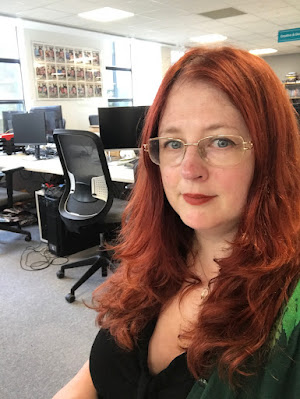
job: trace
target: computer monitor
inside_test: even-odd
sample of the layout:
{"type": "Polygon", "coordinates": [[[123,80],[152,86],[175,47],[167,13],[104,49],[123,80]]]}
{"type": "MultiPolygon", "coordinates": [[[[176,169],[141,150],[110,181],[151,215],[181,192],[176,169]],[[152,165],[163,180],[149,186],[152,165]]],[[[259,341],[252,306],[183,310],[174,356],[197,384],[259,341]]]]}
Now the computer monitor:
{"type": "Polygon", "coordinates": [[[143,127],[146,114],[149,107],[147,106],[131,106],[127,107],[114,107],[98,108],[99,118],[100,135],[105,149],[114,149],[135,148],[139,148],[139,140],[143,127]]]}
{"type": "Polygon", "coordinates": [[[32,107],[30,110],[31,113],[45,113],[46,129],[47,138],[48,142],[54,143],[53,136],[53,131],[57,128],[64,128],[65,126],[65,122],[62,116],[62,109],[60,105],[57,105],[53,106],[48,106],[32,107]]]}
{"type": "Polygon", "coordinates": [[[10,132],[14,131],[13,130],[12,121],[12,117],[15,113],[16,114],[24,113],[24,111],[2,111],[3,129],[3,133],[10,132]]]}
{"type": "Polygon", "coordinates": [[[96,116],[96,114],[94,115],[89,115],[89,123],[91,126],[95,126],[99,125],[99,118],[98,113],[96,116]]]}
{"type": "Polygon", "coordinates": [[[35,145],[35,157],[40,160],[40,145],[47,144],[45,114],[43,113],[25,113],[23,114],[17,114],[13,115],[12,120],[13,129],[14,133],[14,141],[15,145],[35,145]]]}

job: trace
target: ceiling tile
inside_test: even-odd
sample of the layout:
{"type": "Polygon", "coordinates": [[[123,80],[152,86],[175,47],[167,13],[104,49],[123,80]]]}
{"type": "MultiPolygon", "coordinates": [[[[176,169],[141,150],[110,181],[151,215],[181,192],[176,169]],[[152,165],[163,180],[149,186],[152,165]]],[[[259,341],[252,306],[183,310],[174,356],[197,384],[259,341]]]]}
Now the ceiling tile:
{"type": "Polygon", "coordinates": [[[257,16],[249,14],[247,14],[243,15],[234,17],[228,18],[223,19],[223,23],[226,24],[236,26],[243,26],[243,27],[248,23],[261,21],[261,18],[257,16]]]}
{"type": "Polygon", "coordinates": [[[66,17],[71,15],[71,13],[61,12],[62,11],[48,10],[46,12],[44,8],[36,8],[34,9],[29,11],[25,11],[18,13],[17,14],[18,17],[25,17],[31,19],[39,19],[42,21],[52,21],[57,18],[61,18],[66,17]]]}
{"type": "MultiPolygon", "coordinates": [[[[277,44],[278,30],[296,28],[300,27],[300,0],[212,0],[208,2],[196,0],[62,0],[0,0],[0,14],[18,16],[23,18],[69,26],[84,28],[90,30],[128,37],[133,37],[181,46],[188,42],[189,38],[200,34],[213,33],[219,33],[228,36],[227,43],[246,47],[255,44],[257,48],[263,43],[277,44]],[[102,7],[107,6],[118,8],[135,13],[134,17],[114,23],[103,24],[78,18],[77,13],[102,7]],[[229,7],[236,8],[248,14],[216,20],[196,15],[201,12],[206,12],[229,7]]],[[[289,43],[279,46],[279,53],[288,51],[287,49],[300,53],[300,47],[289,43]]]]}
{"type": "Polygon", "coordinates": [[[68,13],[77,14],[81,12],[89,11],[95,9],[95,4],[90,2],[90,1],[85,0],[84,2],[80,0],[63,0],[65,1],[60,1],[52,2],[44,7],[47,9],[54,10],[68,13]]]}

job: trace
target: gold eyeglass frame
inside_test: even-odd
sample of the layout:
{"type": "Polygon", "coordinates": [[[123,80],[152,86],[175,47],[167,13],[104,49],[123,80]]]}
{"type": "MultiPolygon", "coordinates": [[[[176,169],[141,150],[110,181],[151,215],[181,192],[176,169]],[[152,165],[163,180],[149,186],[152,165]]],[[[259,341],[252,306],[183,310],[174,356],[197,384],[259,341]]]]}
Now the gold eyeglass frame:
{"type": "Polygon", "coordinates": [[[188,146],[196,146],[200,149],[199,154],[202,159],[207,160],[201,156],[201,147],[198,145],[203,141],[209,139],[234,138],[238,138],[242,140],[241,144],[243,147],[244,153],[246,150],[250,150],[253,149],[253,142],[251,141],[245,141],[243,137],[242,136],[234,135],[210,135],[212,136],[207,136],[201,139],[194,143],[185,143],[182,139],[178,138],[168,137],[160,137],[150,138],[146,144],[143,144],[143,150],[149,154],[149,157],[154,164],[159,165],[159,163],[154,162],[150,156],[149,147],[149,143],[155,141],[159,141],[159,139],[173,140],[177,140],[181,142],[184,146],[184,150],[182,159],[183,161],[185,154],[187,145],[188,146]]]}

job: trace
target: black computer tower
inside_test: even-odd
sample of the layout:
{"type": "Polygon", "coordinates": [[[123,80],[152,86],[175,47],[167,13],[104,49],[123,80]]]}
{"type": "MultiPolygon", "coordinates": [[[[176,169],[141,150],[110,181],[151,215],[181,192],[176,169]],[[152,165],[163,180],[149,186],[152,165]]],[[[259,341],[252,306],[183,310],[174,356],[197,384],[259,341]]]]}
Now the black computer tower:
{"type": "Polygon", "coordinates": [[[52,198],[46,195],[40,195],[37,197],[39,210],[40,226],[40,233],[43,241],[47,241],[48,243],[49,251],[57,256],[66,256],[83,250],[98,245],[100,241],[99,234],[95,232],[93,228],[89,229],[90,228],[85,229],[84,233],[75,233],[67,230],[61,218],[58,210],[59,198],[52,198]]]}

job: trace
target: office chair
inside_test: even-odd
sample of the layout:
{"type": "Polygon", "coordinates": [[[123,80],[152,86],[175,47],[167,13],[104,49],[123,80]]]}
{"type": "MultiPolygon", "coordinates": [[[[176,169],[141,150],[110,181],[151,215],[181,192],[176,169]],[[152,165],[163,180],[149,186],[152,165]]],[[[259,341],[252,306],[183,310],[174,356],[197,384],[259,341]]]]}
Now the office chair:
{"type": "MultiPolygon", "coordinates": [[[[5,186],[0,188],[0,209],[2,210],[5,208],[12,208],[14,203],[19,201],[23,201],[31,198],[31,195],[29,193],[13,190],[13,173],[19,170],[23,169],[23,167],[16,167],[18,168],[9,169],[0,171],[0,178],[1,184],[4,177],[5,181],[5,186]]],[[[1,221],[0,219],[0,230],[2,230],[20,234],[25,235],[25,241],[31,241],[31,234],[29,231],[21,229],[19,222],[1,221]]]]}
{"type": "Polygon", "coordinates": [[[65,298],[71,304],[75,299],[75,291],[91,276],[102,267],[102,276],[107,276],[107,266],[109,259],[109,254],[104,245],[104,241],[109,239],[116,231],[120,225],[123,211],[128,201],[113,198],[113,188],[102,143],[100,137],[91,132],[86,131],[55,129],[54,138],[60,160],[63,168],[65,183],[65,188],[59,203],[59,213],[67,229],[72,232],[82,233],[86,230],[92,228],[100,237],[100,250],[98,255],[87,259],[63,265],[57,273],[57,278],[63,278],[67,269],[83,266],[91,266],[87,271],[71,289],[65,298]]]}
{"type": "Polygon", "coordinates": [[[99,124],[99,118],[98,114],[96,115],[89,115],[89,124],[93,126],[94,124],[94,126],[98,126],[99,124]]]}

